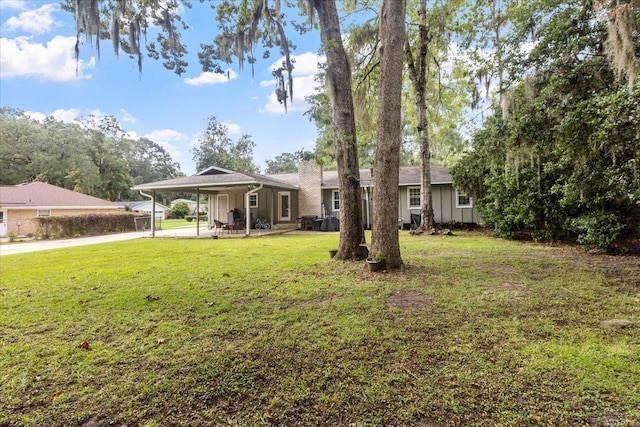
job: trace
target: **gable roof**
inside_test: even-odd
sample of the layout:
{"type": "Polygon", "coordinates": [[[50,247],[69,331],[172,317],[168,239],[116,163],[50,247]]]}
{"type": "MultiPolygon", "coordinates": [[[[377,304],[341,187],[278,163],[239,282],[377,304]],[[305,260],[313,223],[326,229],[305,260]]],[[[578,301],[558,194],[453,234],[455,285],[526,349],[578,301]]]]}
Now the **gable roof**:
{"type": "Polygon", "coordinates": [[[264,185],[264,187],[282,189],[294,190],[298,187],[272,177],[263,175],[244,172],[240,172],[216,167],[211,167],[195,175],[137,185],[133,187],[133,190],[151,191],[188,191],[197,188],[206,191],[221,191],[228,190],[241,185],[254,186],[264,185]]]}
{"type": "Polygon", "coordinates": [[[17,207],[26,208],[30,207],[63,208],[110,208],[115,209],[123,205],[120,203],[112,202],[66,189],[46,183],[37,182],[26,183],[10,186],[0,186],[0,204],[4,207],[17,207]]]}
{"type": "MultiPolygon", "coordinates": [[[[212,166],[194,175],[133,186],[133,190],[152,191],[192,191],[197,188],[205,192],[210,192],[230,190],[241,185],[255,186],[260,185],[271,188],[294,190],[299,188],[299,173],[272,174],[264,175],[235,171],[218,167],[212,166]]],[[[399,186],[419,186],[421,179],[421,166],[400,167],[399,186]]],[[[439,165],[431,165],[431,184],[452,184],[452,179],[445,166],[439,165]]],[[[338,171],[332,171],[322,171],[322,188],[338,188],[338,171]]],[[[360,169],[361,184],[365,186],[372,186],[371,169],[360,169]]]]}
{"type": "MultiPolygon", "coordinates": [[[[407,166],[405,167],[400,167],[399,176],[399,186],[419,186],[421,182],[421,166],[407,166]]],[[[431,180],[432,184],[451,184],[453,179],[444,165],[431,165],[430,170],[431,180]]],[[[338,188],[338,172],[334,170],[322,172],[322,188],[338,188]]],[[[299,184],[299,177],[298,173],[288,173],[284,174],[266,175],[280,180],[297,187],[299,184]]],[[[362,186],[372,186],[372,169],[360,169],[360,178],[362,186]]]]}
{"type": "MultiPolygon", "coordinates": [[[[139,210],[143,210],[147,208],[151,210],[152,201],[148,200],[141,201],[133,201],[123,202],[123,205],[130,208],[134,211],[139,210]]],[[[155,208],[157,210],[168,210],[170,209],[166,206],[157,202],[156,201],[155,208]]]]}

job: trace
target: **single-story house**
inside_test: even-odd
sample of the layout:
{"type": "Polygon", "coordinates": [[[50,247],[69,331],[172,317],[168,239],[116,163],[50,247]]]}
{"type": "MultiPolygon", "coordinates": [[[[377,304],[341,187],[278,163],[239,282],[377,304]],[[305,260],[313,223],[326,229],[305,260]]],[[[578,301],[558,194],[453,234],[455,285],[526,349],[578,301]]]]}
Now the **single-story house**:
{"type": "Polygon", "coordinates": [[[38,217],[90,214],[101,213],[117,213],[122,207],[122,203],[116,203],[80,193],[42,182],[32,182],[16,185],[0,186],[0,236],[6,236],[10,234],[21,235],[35,234],[37,230],[37,223],[31,219],[38,217]]]}
{"type": "MultiPolygon", "coordinates": [[[[297,228],[302,216],[339,217],[340,206],[337,171],[325,171],[313,161],[301,162],[298,173],[265,175],[240,172],[213,166],[195,175],[138,185],[132,189],[152,193],[160,191],[197,193],[197,201],[200,195],[208,195],[209,226],[216,221],[228,223],[234,210],[247,228],[246,235],[258,218],[265,219],[275,228],[297,228]]],[[[435,222],[479,223],[480,218],[474,208],[472,199],[454,188],[451,177],[445,166],[431,165],[431,175],[435,222]]],[[[411,224],[411,214],[420,214],[420,166],[400,167],[398,219],[405,224],[411,224]]],[[[360,173],[363,209],[363,223],[369,228],[372,221],[373,170],[364,168],[360,173]]]]}
{"type": "MultiPolygon", "coordinates": [[[[125,208],[135,213],[145,214],[150,216],[152,211],[154,210],[153,204],[151,200],[144,200],[142,201],[136,201],[122,202],[125,208]]],[[[157,220],[162,220],[166,218],[170,209],[170,208],[164,205],[155,202],[155,216],[157,220]]]]}

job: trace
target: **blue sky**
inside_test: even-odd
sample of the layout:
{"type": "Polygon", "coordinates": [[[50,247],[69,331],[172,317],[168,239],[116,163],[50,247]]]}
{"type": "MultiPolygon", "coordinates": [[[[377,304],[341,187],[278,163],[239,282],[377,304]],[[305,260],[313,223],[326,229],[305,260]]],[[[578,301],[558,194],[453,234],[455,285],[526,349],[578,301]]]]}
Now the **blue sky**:
{"type": "Polygon", "coordinates": [[[181,171],[189,175],[195,173],[191,150],[202,136],[210,116],[214,116],[229,127],[229,137],[236,141],[242,134],[250,134],[255,143],[254,162],[264,170],[266,161],[284,152],[294,152],[303,148],[310,150],[315,146],[316,128],[303,113],[308,108],[303,98],[312,93],[315,85],[313,79],[323,58],[317,56],[320,41],[318,30],[303,36],[291,32],[290,36],[295,45],[294,99],[286,114],[274,96],[276,82],[270,71],[282,62],[276,51],[270,59],[257,62],[253,78],[248,63],[241,72],[235,63],[230,68],[231,81],[224,76],[202,73],[196,56],[200,43],[210,43],[215,34],[214,13],[207,2],[192,1],[193,9],[185,9],[183,17],[191,28],[183,32],[183,40],[189,51],[187,72],[180,77],[148,57],[144,57],[142,75],[138,74],[137,63],[126,55],[115,56],[109,41],[102,41],[99,60],[96,49],[86,41],[81,48],[80,62],[76,63],[73,52],[76,36],[74,18],[60,9],[58,2],[46,1],[0,0],[0,105],[24,110],[36,119],[51,115],[60,120],[71,122],[77,117],[113,115],[133,138],[145,136],[163,146],[181,166],[181,171]]]}

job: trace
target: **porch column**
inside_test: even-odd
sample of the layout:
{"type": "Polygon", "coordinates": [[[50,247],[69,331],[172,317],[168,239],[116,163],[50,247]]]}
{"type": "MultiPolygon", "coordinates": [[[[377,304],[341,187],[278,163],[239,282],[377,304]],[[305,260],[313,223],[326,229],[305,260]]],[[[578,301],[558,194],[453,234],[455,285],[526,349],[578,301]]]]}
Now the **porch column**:
{"type": "Polygon", "coordinates": [[[245,236],[249,237],[250,233],[250,205],[249,207],[250,199],[250,193],[248,190],[245,194],[245,208],[244,206],[245,214],[245,236]]]}
{"type": "Polygon", "coordinates": [[[200,195],[199,188],[196,188],[196,199],[197,197],[196,204],[196,236],[199,237],[200,233],[199,234],[200,226],[200,214],[199,216],[200,208],[200,202],[199,204],[200,195]]]}
{"type": "Polygon", "coordinates": [[[152,190],[152,207],[151,212],[152,210],[151,221],[151,226],[152,232],[151,236],[155,238],[155,220],[156,200],[156,192],[152,190]]]}
{"type": "Polygon", "coordinates": [[[275,190],[271,189],[270,194],[271,194],[271,198],[272,200],[270,204],[270,214],[269,212],[271,227],[273,228],[275,224],[274,221],[274,207],[277,213],[278,206],[277,208],[277,204],[278,202],[277,191],[274,196],[274,191],[275,190]]]}

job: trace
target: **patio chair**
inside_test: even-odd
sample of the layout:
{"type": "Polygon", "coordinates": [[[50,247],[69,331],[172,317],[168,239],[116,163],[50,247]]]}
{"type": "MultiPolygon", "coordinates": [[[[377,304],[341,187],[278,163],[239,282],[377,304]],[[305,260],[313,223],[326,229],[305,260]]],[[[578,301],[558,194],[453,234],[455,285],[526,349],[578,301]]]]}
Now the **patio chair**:
{"type": "Polygon", "coordinates": [[[213,228],[215,233],[219,234],[222,233],[223,230],[228,230],[228,224],[222,222],[218,220],[214,220],[214,226],[213,228]]]}

